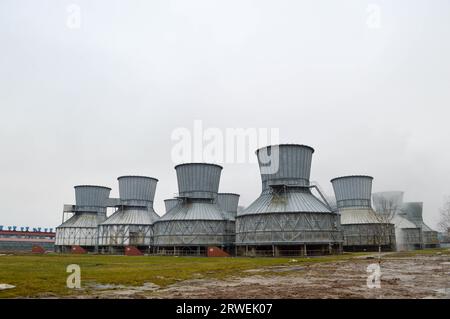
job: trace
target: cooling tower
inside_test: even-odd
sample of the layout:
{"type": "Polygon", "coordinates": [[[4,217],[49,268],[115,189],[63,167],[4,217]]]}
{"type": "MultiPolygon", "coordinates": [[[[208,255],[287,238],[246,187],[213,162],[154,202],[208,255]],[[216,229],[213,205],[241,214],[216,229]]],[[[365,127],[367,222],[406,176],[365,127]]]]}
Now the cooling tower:
{"type": "Polygon", "coordinates": [[[435,248],[439,246],[438,233],[437,231],[432,230],[429,226],[424,223],[423,218],[423,202],[405,202],[402,207],[402,213],[406,214],[406,218],[413,223],[419,228],[421,229],[422,240],[422,244],[424,248],[435,248]]]}
{"type": "Polygon", "coordinates": [[[229,219],[234,221],[237,213],[240,194],[228,193],[219,193],[217,197],[217,202],[220,208],[221,207],[227,214],[229,219]]]}
{"type": "Polygon", "coordinates": [[[178,199],[174,198],[172,199],[168,199],[164,200],[165,207],[165,211],[166,213],[168,212],[176,206],[177,206],[180,201],[178,199]]]}
{"type": "Polygon", "coordinates": [[[283,145],[270,146],[259,149],[256,152],[261,173],[262,191],[259,197],[245,209],[237,214],[236,221],[236,244],[240,255],[271,255],[269,256],[323,254],[341,251],[342,237],[339,222],[339,215],[331,211],[327,205],[312,194],[309,180],[310,176],[312,156],[314,149],[308,146],[293,144],[281,144],[283,145]]]}
{"type": "Polygon", "coordinates": [[[240,195],[233,193],[219,193],[217,197],[217,202],[219,206],[222,210],[226,212],[226,217],[229,221],[227,233],[231,234],[231,240],[234,244],[235,240],[235,228],[236,230],[235,219],[237,214],[240,195]]]}
{"type": "Polygon", "coordinates": [[[107,203],[111,189],[107,187],[88,185],[75,186],[75,205],[66,205],[72,208],[68,211],[74,215],[57,227],[55,245],[58,251],[65,252],[70,250],[74,246],[80,246],[86,250],[93,251],[96,249],[98,243],[97,239],[98,235],[98,225],[106,219],[106,209],[107,203]]]}
{"type": "Polygon", "coordinates": [[[104,251],[113,252],[122,252],[125,246],[134,246],[141,250],[149,250],[152,243],[153,230],[152,225],[159,217],[153,209],[153,204],[158,180],[152,177],[142,176],[122,176],[118,178],[120,199],[117,211],[99,226],[99,245],[104,251]]]}
{"type": "Polygon", "coordinates": [[[395,229],[393,225],[386,215],[378,214],[372,209],[371,202],[371,194],[373,177],[361,175],[346,176],[338,177],[331,180],[335,194],[337,207],[341,217],[341,224],[344,236],[344,250],[349,251],[365,251],[370,250],[374,251],[380,248],[383,250],[391,250],[395,249],[395,229]]]}
{"type": "Polygon", "coordinates": [[[177,198],[179,202],[155,223],[155,232],[154,241],[158,254],[205,255],[209,246],[215,246],[227,251],[232,243],[232,235],[229,231],[230,221],[227,217],[227,213],[216,203],[222,167],[214,164],[200,163],[190,163],[176,166],[179,193],[177,198]]]}
{"type": "Polygon", "coordinates": [[[387,216],[395,226],[396,249],[400,251],[418,249],[422,247],[422,238],[421,229],[408,219],[406,214],[403,210],[403,195],[405,194],[401,191],[389,191],[385,192],[372,193],[373,202],[376,212],[387,216]]]}
{"type": "Polygon", "coordinates": [[[381,192],[373,193],[372,197],[373,199],[373,203],[374,207],[377,212],[382,212],[387,214],[392,213],[396,213],[400,212],[403,203],[403,199],[404,193],[401,191],[387,191],[385,192],[381,192]]]}

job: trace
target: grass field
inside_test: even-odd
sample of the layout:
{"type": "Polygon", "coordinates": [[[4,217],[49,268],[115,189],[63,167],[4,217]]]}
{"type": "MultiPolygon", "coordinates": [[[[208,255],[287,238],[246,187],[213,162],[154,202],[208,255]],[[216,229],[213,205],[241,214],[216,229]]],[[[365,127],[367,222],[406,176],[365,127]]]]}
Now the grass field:
{"type": "MultiPolygon", "coordinates": [[[[90,291],[70,289],[66,288],[66,280],[69,273],[66,273],[66,267],[71,264],[78,264],[81,269],[82,287],[84,283],[110,284],[119,285],[138,286],[148,282],[164,287],[179,281],[195,278],[213,278],[218,279],[230,276],[239,276],[246,270],[272,266],[289,264],[292,258],[216,258],[194,257],[174,257],[140,256],[135,257],[123,256],[95,255],[64,255],[50,254],[48,255],[8,255],[0,256],[0,282],[16,286],[16,288],[0,291],[0,298],[23,297],[45,297],[73,295],[90,293],[90,291]]],[[[348,259],[356,256],[359,254],[347,254],[343,255],[309,258],[296,258],[296,262],[327,262],[348,259]]]]}
{"type": "MultiPolygon", "coordinates": [[[[16,286],[14,289],[0,290],[0,298],[29,297],[39,298],[65,296],[90,295],[89,284],[106,284],[132,286],[141,286],[145,283],[151,283],[164,287],[185,280],[197,278],[208,279],[221,279],[234,276],[244,276],[246,270],[286,265],[293,264],[292,258],[220,258],[140,256],[136,257],[101,255],[60,255],[56,254],[40,255],[9,255],[0,255],[0,284],[8,284],[16,286]],[[65,286],[68,275],[65,268],[71,264],[76,264],[81,267],[82,290],[70,289],[65,286]]],[[[328,263],[349,260],[369,253],[352,253],[340,255],[306,258],[295,258],[295,263],[328,263]]],[[[435,253],[439,250],[429,250],[425,253],[435,253]]],[[[411,252],[419,254],[424,252],[411,252]]]]}

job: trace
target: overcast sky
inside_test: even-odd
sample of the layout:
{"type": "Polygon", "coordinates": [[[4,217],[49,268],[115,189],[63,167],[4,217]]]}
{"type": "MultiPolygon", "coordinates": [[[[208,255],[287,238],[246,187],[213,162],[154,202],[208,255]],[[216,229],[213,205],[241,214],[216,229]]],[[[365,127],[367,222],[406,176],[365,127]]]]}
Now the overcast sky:
{"type": "MultiPolygon", "coordinates": [[[[404,190],[406,201],[424,201],[424,221],[435,227],[444,198],[450,191],[450,0],[418,1],[407,0],[387,1],[264,1],[260,0],[148,1],[48,1],[1,0],[0,8],[0,225],[55,227],[60,223],[63,204],[74,202],[73,186],[79,184],[101,184],[113,188],[112,196],[118,196],[117,177],[126,174],[150,175],[159,178],[155,206],[158,213],[163,214],[163,200],[178,192],[171,151],[175,143],[171,138],[172,132],[182,126],[192,131],[195,120],[201,120],[204,128],[278,128],[281,142],[308,144],[315,148],[311,180],[317,181],[327,193],[332,194],[331,178],[347,174],[368,174],[374,176],[373,191],[404,190]]],[[[219,189],[241,194],[241,205],[248,206],[260,193],[259,171],[255,163],[225,163],[219,189]]]]}

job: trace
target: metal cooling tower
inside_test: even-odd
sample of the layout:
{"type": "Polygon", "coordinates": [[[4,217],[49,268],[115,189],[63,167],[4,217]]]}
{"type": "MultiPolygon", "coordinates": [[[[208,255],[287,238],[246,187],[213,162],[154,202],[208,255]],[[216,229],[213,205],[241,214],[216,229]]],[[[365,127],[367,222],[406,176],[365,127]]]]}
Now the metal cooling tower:
{"type": "Polygon", "coordinates": [[[400,212],[403,203],[403,199],[404,193],[401,191],[388,191],[384,192],[378,192],[372,194],[373,202],[374,207],[377,212],[392,213],[400,212]]]}
{"type": "Polygon", "coordinates": [[[176,170],[179,190],[178,199],[179,203],[159,219],[154,226],[154,242],[159,254],[205,255],[209,246],[216,246],[227,251],[232,243],[232,236],[229,232],[229,222],[226,212],[222,210],[216,202],[222,167],[214,164],[198,163],[176,165],[176,170]]]}
{"type": "Polygon", "coordinates": [[[415,225],[415,224],[408,220],[406,213],[402,210],[403,206],[403,197],[404,193],[401,191],[390,191],[386,192],[372,193],[373,203],[376,211],[391,217],[391,220],[395,227],[396,247],[398,251],[405,250],[419,249],[422,245],[422,238],[421,229],[415,225]]]}
{"type": "Polygon", "coordinates": [[[75,205],[65,205],[65,209],[64,213],[71,213],[74,215],[57,227],[55,245],[58,251],[64,252],[72,248],[72,246],[80,246],[89,251],[95,250],[98,243],[97,239],[98,235],[98,225],[106,219],[106,211],[107,203],[111,189],[107,187],[87,185],[74,186],[76,203],[75,205]]]}
{"type": "Polygon", "coordinates": [[[153,230],[152,225],[159,217],[152,208],[158,180],[152,177],[140,176],[122,176],[118,178],[120,200],[117,211],[99,226],[99,246],[110,252],[122,252],[125,246],[133,246],[143,250],[148,250],[152,243],[153,230]]]}
{"type": "Polygon", "coordinates": [[[231,193],[219,193],[217,197],[217,202],[220,207],[227,213],[229,219],[234,221],[237,214],[239,199],[240,195],[239,194],[231,193]]]}
{"type": "Polygon", "coordinates": [[[170,210],[176,206],[177,206],[180,201],[178,199],[174,198],[172,199],[168,199],[164,200],[165,208],[166,213],[170,211],[170,210]]]}
{"type": "Polygon", "coordinates": [[[235,241],[235,229],[236,231],[235,219],[237,214],[238,206],[240,195],[233,193],[219,193],[217,197],[217,203],[222,210],[226,212],[226,217],[229,221],[228,228],[227,232],[232,236],[230,240],[234,243],[235,241]]]}
{"type": "Polygon", "coordinates": [[[423,202],[405,202],[402,207],[402,211],[406,214],[406,218],[420,228],[422,233],[422,244],[424,248],[435,248],[439,246],[438,233],[437,231],[432,230],[429,226],[424,223],[423,218],[423,202]]]}
{"type": "Polygon", "coordinates": [[[331,180],[333,187],[336,199],[337,208],[341,216],[341,224],[344,236],[344,250],[351,251],[355,251],[378,250],[380,246],[384,250],[391,250],[395,249],[395,226],[384,215],[378,214],[372,209],[371,200],[372,182],[374,177],[361,175],[352,175],[348,176],[338,177],[331,180]]]}
{"type": "Polygon", "coordinates": [[[340,229],[339,215],[331,211],[329,206],[311,193],[311,187],[309,182],[313,149],[309,146],[293,144],[280,145],[264,147],[256,151],[261,174],[262,186],[262,191],[259,197],[236,217],[236,244],[238,248],[238,254],[247,255],[292,255],[323,254],[341,251],[342,239],[342,233],[340,229]]]}

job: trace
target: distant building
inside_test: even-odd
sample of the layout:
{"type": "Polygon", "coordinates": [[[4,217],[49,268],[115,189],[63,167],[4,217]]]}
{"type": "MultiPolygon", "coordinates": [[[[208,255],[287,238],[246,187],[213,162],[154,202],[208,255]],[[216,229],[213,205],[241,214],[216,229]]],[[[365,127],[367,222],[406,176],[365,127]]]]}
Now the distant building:
{"type": "Polygon", "coordinates": [[[15,227],[8,227],[8,230],[3,229],[3,227],[0,227],[0,252],[31,252],[34,246],[38,246],[47,251],[54,251],[55,233],[52,229],[46,229],[42,230],[41,228],[29,230],[28,226],[27,228],[23,227],[19,230],[15,227]]]}

